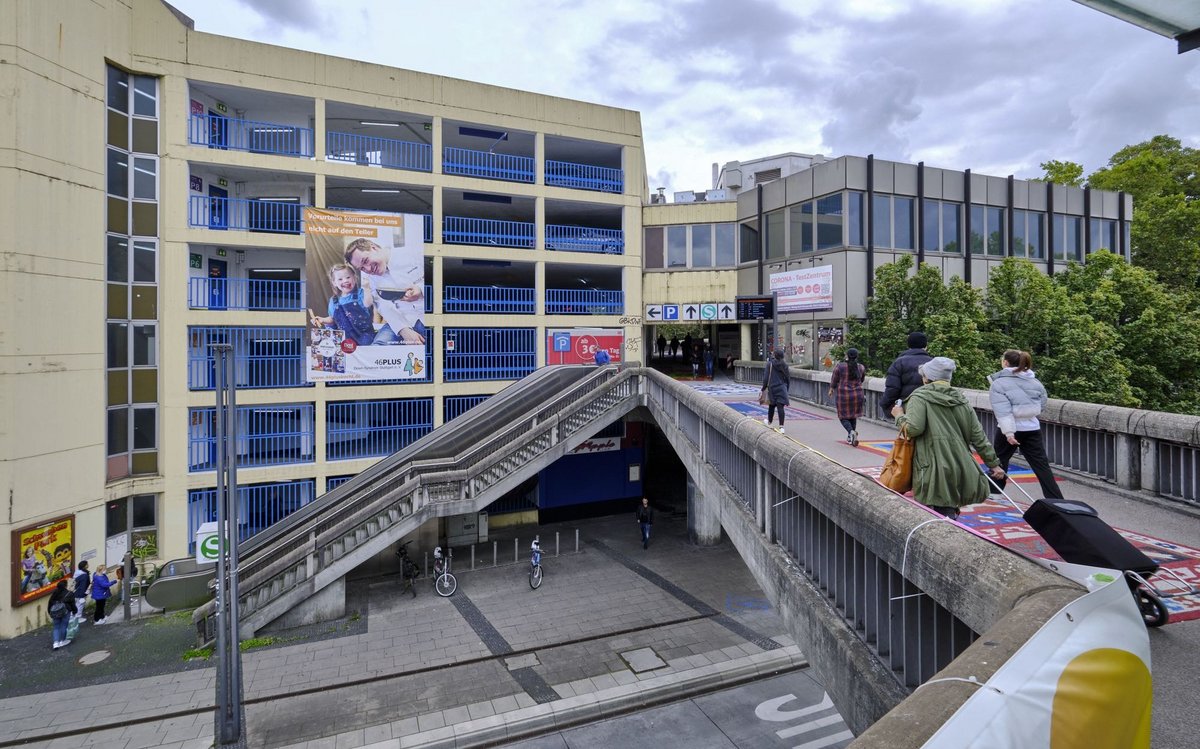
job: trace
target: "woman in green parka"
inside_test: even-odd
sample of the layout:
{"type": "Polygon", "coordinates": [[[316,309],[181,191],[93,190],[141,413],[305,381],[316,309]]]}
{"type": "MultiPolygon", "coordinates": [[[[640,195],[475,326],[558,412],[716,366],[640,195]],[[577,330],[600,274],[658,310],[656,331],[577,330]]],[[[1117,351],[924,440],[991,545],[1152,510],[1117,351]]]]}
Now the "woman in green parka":
{"type": "Polygon", "coordinates": [[[960,507],[985,501],[989,494],[989,485],[970,452],[971,445],[985,461],[992,477],[998,480],[1005,476],[996,453],[966,397],[949,383],[957,364],[947,357],[935,357],[918,368],[925,384],[911,393],[906,408],[899,404],[893,407],[892,414],[914,442],[913,475],[913,495],[917,501],[952,519],[958,518],[960,507]]]}

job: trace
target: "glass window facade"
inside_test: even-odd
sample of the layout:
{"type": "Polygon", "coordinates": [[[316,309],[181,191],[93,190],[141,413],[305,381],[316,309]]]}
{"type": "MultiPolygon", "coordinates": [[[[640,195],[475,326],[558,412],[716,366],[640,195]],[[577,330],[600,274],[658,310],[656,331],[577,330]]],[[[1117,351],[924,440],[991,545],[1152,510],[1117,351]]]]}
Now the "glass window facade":
{"type": "Polygon", "coordinates": [[[875,246],[881,248],[892,248],[891,219],[892,200],[890,196],[875,194],[872,201],[872,217],[873,241],[875,246]]]}
{"type": "Polygon", "coordinates": [[[667,268],[687,268],[687,226],[669,226],[667,230],[667,268]]]}
{"type": "Polygon", "coordinates": [[[735,224],[731,223],[721,223],[715,225],[715,265],[719,267],[732,267],[737,263],[736,251],[736,240],[737,236],[735,224]]]}
{"type": "Polygon", "coordinates": [[[722,267],[733,268],[737,261],[737,225],[731,223],[704,224],[644,228],[645,243],[644,248],[645,269],[702,269],[722,267]],[[664,257],[664,235],[666,244],[664,257]]]}
{"type": "Polygon", "coordinates": [[[157,78],[131,75],[109,65],[106,72],[106,184],[109,233],[105,237],[107,290],[105,305],[106,326],[107,438],[107,480],[113,480],[139,473],[157,473],[157,266],[158,185],[157,124],[157,78]]]}
{"type": "Polygon", "coordinates": [[[789,242],[789,254],[794,256],[813,250],[813,233],[814,229],[813,214],[813,205],[812,200],[798,205],[794,205],[789,208],[790,227],[789,242]]]}
{"type": "MultiPolygon", "coordinates": [[[[957,203],[935,200],[924,200],[922,236],[922,249],[927,252],[935,252],[956,253],[960,252],[960,227],[962,206],[957,203]]],[[[978,229],[973,226],[973,234],[978,229]]]]}
{"type": "Polygon", "coordinates": [[[865,245],[864,226],[864,193],[856,191],[851,191],[846,194],[847,204],[847,245],[852,246],[861,246],[865,245]]]}
{"type": "Polygon", "coordinates": [[[843,246],[843,220],[844,214],[842,193],[837,193],[816,200],[817,228],[816,248],[820,251],[827,250],[843,246]]]}
{"type": "Polygon", "coordinates": [[[985,220],[984,229],[987,239],[987,255],[999,257],[1007,255],[1007,251],[1004,239],[1004,209],[997,207],[987,206],[985,210],[985,220]]]}
{"type": "Polygon", "coordinates": [[[1118,221],[1111,219],[1102,219],[1092,218],[1090,222],[1091,239],[1089,251],[1094,252],[1105,248],[1115,253],[1119,251],[1118,221]]]}
{"type": "Polygon", "coordinates": [[[756,262],[759,258],[759,233],[757,229],[748,223],[741,223],[739,226],[739,255],[741,263],[756,262]]]}
{"type": "Polygon", "coordinates": [[[644,231],[644,262],[646,268],[664,268],[664,227],[646,227],[644,231]]]}
{"type": "Polygon", "coordinates": [[[893,201],[894,227],[893,236],[893,248],[900,250],[913,250],[915,246],[914,227],[914,217],[915,199],[906,197],[894,196],[893,201]]]}

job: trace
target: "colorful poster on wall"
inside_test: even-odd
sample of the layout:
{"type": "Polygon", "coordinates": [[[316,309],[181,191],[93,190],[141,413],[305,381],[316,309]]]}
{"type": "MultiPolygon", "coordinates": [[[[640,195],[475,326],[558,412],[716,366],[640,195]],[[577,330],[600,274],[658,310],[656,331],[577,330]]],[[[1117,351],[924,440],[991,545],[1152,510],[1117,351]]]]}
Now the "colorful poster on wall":
{"type": "Polygon", "coordinates": [[[70,515],[39,525],[13,531],[12,548],[16,559],[14,563],[13,606],[21,605],[50,593],[59,579],[71,577],[74,570],[74,516],[70,515]]]}
{"type": "Polygon", "coordinates": [[[546,347],[546,361],[548,365],[564,365],[595,364],[595,353],[602,348],[608,352],[612,364],[622,363],[622,353],[624,346],[624,332],[620,329],[576,329],[555,329],[547,330],[546,347]]]}
{"type": "Polygon", "coordinates": [[[426,378],[426,339],[423,217],[415,214],[376,213],[305,208],[304,215],[306,234],[306,300],[309,316],[306,368],[308,381],[399,380],[426,378]]]}
{"type": "Polygon", "coordinates": [[[793,312],[829,310],[833,308],[833,266],[820,266],[812,268],[793,270],[770,275],[770,289],[777,294],[778,312],[793,312]]]}

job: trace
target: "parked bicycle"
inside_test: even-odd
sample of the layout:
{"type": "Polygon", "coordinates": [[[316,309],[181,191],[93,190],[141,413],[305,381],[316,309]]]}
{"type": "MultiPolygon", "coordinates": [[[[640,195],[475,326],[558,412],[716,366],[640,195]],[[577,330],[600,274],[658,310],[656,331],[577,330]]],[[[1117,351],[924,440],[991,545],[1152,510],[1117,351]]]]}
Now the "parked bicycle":
{"type": "Polygon", "coordinates": [[[434,569],[433,582],[436,592],[443,597],[450,597],[457,590],[457,580],[451,571],[451,558],[447,555],[443,555],[441,547],[439,546],[434,548],[434,569]]]}
{"type": "Polygon", "coordinates": [[[540,562],[542,554],[539,537],[535,537],[531,545],[531,565],[529,573],[529,584],[532,589],[537,589],[541,584],[543,577],[542,568],[540,562]]]}
{"type": "Polygon", "coordinates": [[[402,590],[406,585],[411,591],[412,595],[415,599],[417,593],[415,581],[419,575],[419,569],[409,556],[407,546],[413,541],[409,540],[399,545],[395,553],[398,558],[400,567],[402,590]]]}

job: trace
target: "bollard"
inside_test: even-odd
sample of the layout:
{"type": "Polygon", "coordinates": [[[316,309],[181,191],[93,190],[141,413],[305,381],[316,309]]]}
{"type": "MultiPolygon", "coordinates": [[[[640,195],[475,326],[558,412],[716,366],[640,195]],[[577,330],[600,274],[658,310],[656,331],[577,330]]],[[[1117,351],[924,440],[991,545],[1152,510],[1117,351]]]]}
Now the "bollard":
{"type": "Polygon", "coordinates": [[[579,531],[577,528],[575,531],[575,553],[579,553],[579,531]]]}
{"type": "Polygon", "coordinates": [[[560,539],[560,533],[556,530],[555,539],[555,557],[559,557],[560,539]]]}
{"type": "Polygon", "coordinates": [[[474,571],[475,567],[475,547],[473,543],[471,547],[471,570],[474,571]]]}
{"type": "Polygon", "coordinates": [[[519,556],[518,558],[519,552],[519,539],[514,538],[514,563],[518,562],[519,556]]]}
{"type": "Polygon", "coordinates": [[[493,541],[493,567],[497,566],[498,541],[493,541]]]}

